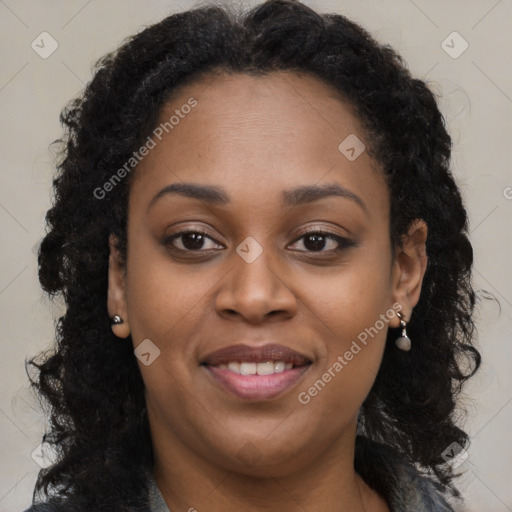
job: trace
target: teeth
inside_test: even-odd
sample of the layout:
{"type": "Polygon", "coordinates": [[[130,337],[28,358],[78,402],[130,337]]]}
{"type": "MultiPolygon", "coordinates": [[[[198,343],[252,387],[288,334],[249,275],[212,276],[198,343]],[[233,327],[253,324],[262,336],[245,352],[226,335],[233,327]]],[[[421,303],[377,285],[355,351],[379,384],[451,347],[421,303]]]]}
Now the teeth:
{"type": "Polygon", "coordinates": [[[240,364],[240,369],[239,373],[242,375],[252,375],[256,374],[257,370],[257,363],[252,362],[248,363],[243,362],[241,363],[240,364]]]}
{"type": "Polygon", "coordinates": [[[238,362],[230,362],[227,366],[228,369],[236,373],[240,373],[240,363],[238,362]]]}
{"type": "Polygon", "coordinates": [[[274,363],[272,362],[265,362],[263,363],[257,363],[256,368],[256,373],[259,375],[269,375],[274,373],[275,372],[274,367],[274,363]]]}
{"type": "Polygon", "coordinates": [[[279,373],[283,372],[286,366],[284,362],[278,361],[274,363],[274,371],[275,373],[279,373]]]}
{"type": "Polygon", "coordinates": [[[282,361],[270,361],[261,363],[249,362],[231,362],[227,364],[219,364],[218,369],[226,369],[226,368],[235,373],[243,375],[270,375],[276,373],[280,373],[284,371],[293,368],[293,363],[286,363],[282,361]]]}

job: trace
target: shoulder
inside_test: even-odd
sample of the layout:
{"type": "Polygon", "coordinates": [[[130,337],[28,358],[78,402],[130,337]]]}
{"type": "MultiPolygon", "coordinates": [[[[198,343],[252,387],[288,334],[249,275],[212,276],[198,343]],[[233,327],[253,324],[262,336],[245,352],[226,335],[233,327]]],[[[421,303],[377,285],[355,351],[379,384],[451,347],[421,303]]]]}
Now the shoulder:
{"type": "Polygon", "coordinates": [[[40,503],[42,504],[33,505],[29,508],[23,511],[24,512],[61,512],[62,508],[58,507],[57,505],[53,505],[48,503],[40,503]]]}
{"type": "Polygon", "coordinates": [[[105,511],[126,512],[169,512],[152,476],[152,472],[146,470],[145,476],[147,484],[144,492],[135,501],[129,504],[123,503],[119,496],[117,490],[107,497],[100,499],[101,506],[98,505],[98,496],[95,497],[96,503],[91,503],[91,498],[80,494],[76,494],[64,497],[60,495],[49,497],[48,501],[33,504],[22,512],[89,512],[100,509],[105,511]],[[165,507],[162,507],[162,502],[165,507]]]}
{"type": "MultiPolygon", "coordinates": [[[[90,508],[84,507],[83,506],[77,507],[70,502],[62,505],[51,503],[42,503],[33,505],[22,512],[85,512],[90,512],[90,508]]],[[[139,507],[129,509],[138,512],[148,512],[164,510],[165,509],[154,509],[147,505],[144,504],[139,507]]]]}
{"type": "Polygon", "coordinates": [[[437,481],[422,474],[411,464],[404,462],[396,466],[397,481],[398,485],[392,491],[398,510],[414,510],[420,512],[453,512],[453,508],[448,502],[446,497],[440,485],[437,481]]]}
{"type": "Polygon", "coordinates": [[[79,510],[83,510],[83,508],[77,506],[69,501],[64,502],[66,503],[61,503],[47,502],[35,504],[22,512],[75,512],[79,510]]]}
{"type": "MultiPolygon", "coordinates": [[[[75,496],[60,502],[50,501],[47,502],[34,504],[22,512],[91,512],[92,509],[97,510],[97,506],[91,507],[85,500],[75,496]]],[[[148,496],[143,496],[138,504],[129,506],[126,509],[124,505],[122,511],[131,512],[150,512],[164,510],[167,512],[168,509],[157,508],[153,508],[153,503],[150,501],[148,496]]],[[[117,512],[121,509],[112,503],[103,510],[114,510],[117,512]]]]}

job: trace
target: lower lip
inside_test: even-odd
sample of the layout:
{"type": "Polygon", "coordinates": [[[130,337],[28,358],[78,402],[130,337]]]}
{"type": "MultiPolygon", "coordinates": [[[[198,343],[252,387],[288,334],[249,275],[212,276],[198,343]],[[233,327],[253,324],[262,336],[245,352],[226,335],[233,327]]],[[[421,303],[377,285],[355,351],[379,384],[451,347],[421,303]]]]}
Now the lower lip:
{"type": "Polygon", "coordinates": [[[247,400],[266,400],[275,398],[294,387],[311,365],[307,365],[294,368],[270,375],[241,375],[226,369],[221,369],[216,366],[211,366],[205,365],[204,367],[214,379],[218,383],[227,391],[240,398],[247,400]]]}

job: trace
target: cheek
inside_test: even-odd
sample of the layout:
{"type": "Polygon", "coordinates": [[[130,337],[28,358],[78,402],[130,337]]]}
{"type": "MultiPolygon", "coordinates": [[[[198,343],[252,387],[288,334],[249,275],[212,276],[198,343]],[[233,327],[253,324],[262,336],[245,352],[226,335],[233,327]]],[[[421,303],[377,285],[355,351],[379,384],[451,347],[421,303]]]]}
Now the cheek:
{"type": "Polygon", "coordinates": [[[169,429],[185,429],[178,435],[186,437],[187,432],[181,418],[183,411],[189,410],[189,414],[201,414],[201,408],[193,413],[190,409],[196,407],[197,398],[191,394],[192,384],[189,363],[195,356],[193,349],[195,344],[191,341],[205,311],[206,291],[214,285],[215,281],[204,275],[195,280],[170,267],[168,257],[156,255],[154,251],[134,250],[131,259],[128,270],[129,274],[127,294],[128,300],[128,311],[133,342],[135,348],[144,340],[148,339],[158,348],[151,348],[158,354],[148,366],[139,360],[138,365],[147,391],[146,400],[149,408],[159,412],[154,415],[155,421],[163,420],[169,429]]]}

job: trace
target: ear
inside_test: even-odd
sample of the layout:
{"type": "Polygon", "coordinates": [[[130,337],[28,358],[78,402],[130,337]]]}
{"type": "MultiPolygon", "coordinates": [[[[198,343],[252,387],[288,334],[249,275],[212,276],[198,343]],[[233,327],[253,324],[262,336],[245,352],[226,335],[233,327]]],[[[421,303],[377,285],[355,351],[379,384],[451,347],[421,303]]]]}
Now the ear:
{"type": "Polygon", "coordinates": [[[112,330],[116,336],[123,338],[127,338],[130,333],[129,322],[127,310],[126,295],[126,270],[125,265],[116,246],[117,238],[111,234],[109,238],[110,253],[109,258],[108,285],[107,304],[109,317],[112,318],[116,315],[122,318],[122,323],[112,325],[112,330]]]}
{"type": "MultiPolygon", "coordinates": [[[[402,309],[400,311],[405,321],[409,321],[411,317],[413,309],[419,301],[423,279],[427,265],[426,244],[428,229],[426,223],[421,219],[416,219],[410,226],[406,235],[402,236],[401,246],[397,248],[393,265],[392,277],[393,283],[393,296],[394,302],[400,304],[402,309]]],[[[398,317],[394,316],[390,321],[390,327],[400,327],[400,321],[398,317]]]]}

